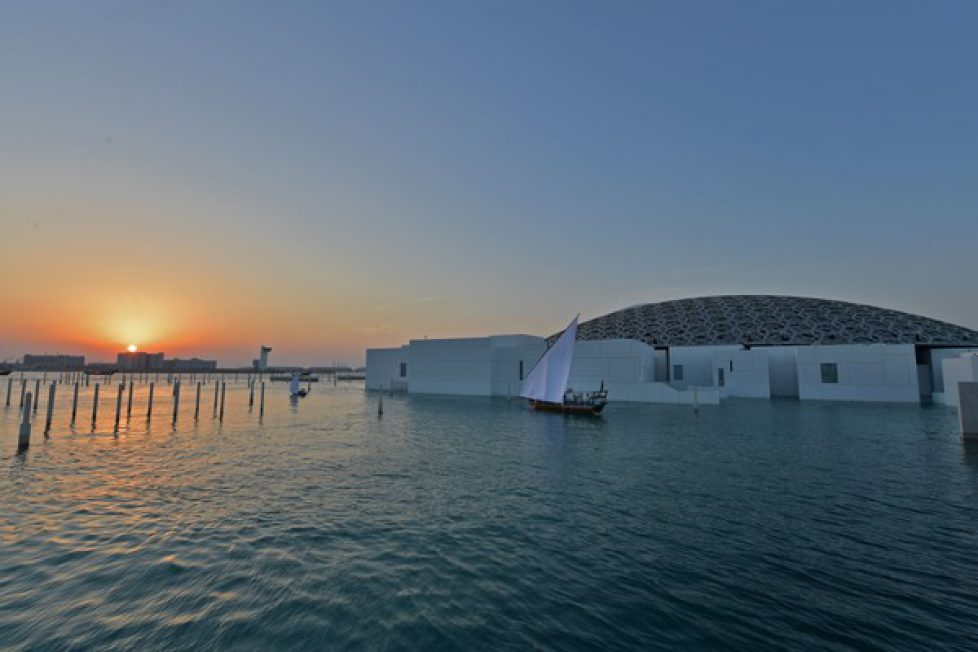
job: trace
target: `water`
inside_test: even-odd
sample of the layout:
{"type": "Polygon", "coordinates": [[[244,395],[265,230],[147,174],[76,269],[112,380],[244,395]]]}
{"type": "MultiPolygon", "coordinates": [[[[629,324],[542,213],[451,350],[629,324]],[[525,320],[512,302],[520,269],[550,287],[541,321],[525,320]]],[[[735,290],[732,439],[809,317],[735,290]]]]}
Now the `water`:
{"type": "Polygon", "coordinates": [[[626,649],[976,649],[978,638],[978,451],[961,443],[954,411],[941,408],[735,401],[693,415],[688,407],[611,405],[601,421],[532,413],[505,400],[384,396],[384,418],[376,418],[377,396],[355,385],[320,386],[296,407],[289,406],[283,384],[269,386],[264,423],[248,410],[246,388],[229,389],[224,424],[212,419],[213,386],[204,388],[200,423],[193,423],[193,390],[184,385],[178,428],[170,427],[170,388],[158,387],[153,422],[145,425],[145,388],[138,387],[133,419],[114,436],[115,389],[104,390],[96,429],[90,428],[90,396],[83,391],[77,431],[67,427],[71,389],[61,385],[51,438],[43,438],[44,394],[30,451],[15,455],[17,380],[12,408],[0,412],[0,647],[8,649],[377,649],[626,649]]]}

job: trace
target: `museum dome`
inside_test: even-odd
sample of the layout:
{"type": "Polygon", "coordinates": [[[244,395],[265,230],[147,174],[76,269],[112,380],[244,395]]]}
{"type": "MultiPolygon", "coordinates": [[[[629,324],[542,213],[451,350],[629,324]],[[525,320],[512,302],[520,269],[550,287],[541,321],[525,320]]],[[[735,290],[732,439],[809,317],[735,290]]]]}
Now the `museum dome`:
{"type": "Polygon", "coordinates": [[[762,295],[732,295],[692,298],[637,305],[580,323],[577,340],[635,339],[653,346],[759,345],[864,344],[868,343],[909,344],[939,347],[978,346],[978,332],[934,319],[872,306],[825,299],[762,295]]]}

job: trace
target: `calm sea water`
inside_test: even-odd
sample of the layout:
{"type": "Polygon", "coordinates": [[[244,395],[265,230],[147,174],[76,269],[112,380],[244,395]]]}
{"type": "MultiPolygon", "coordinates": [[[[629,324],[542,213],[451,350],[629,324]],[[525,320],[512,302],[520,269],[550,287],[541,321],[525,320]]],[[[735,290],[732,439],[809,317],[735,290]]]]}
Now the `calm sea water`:
{"type": "Polygon", "coordinates": [[[33,446],[15,455],[17,381],[11,409],[0,408],[0,647],[7,649],[565,649],[978,649],[978,451],[961,443],[954,412],[941,408],[735,401],[693,415],[689,407],[612,405],[600,421],[530,413],[518,401],[384,396],[384,418],[376,417],[377,397],[354,385],[314,387],[312,396],[291,407],[281,384],[269,389],[264,422],[248,410],[246,388],[229,389],[224,424],[212,419],[213,387],[205,388],[199,424],[193,422],[193,392],[184,387],[179,424],[170,427],[170,388],[158,388],[154,420],[145,424],[145,388],[138,388],[133,419],[114,436],[115,389],[104,392],[98,422],[92,431],[90,397],[84,392],[76,431],[67,426],[71,389],[61,386],[50,439],[36,425],[33,446]]]}

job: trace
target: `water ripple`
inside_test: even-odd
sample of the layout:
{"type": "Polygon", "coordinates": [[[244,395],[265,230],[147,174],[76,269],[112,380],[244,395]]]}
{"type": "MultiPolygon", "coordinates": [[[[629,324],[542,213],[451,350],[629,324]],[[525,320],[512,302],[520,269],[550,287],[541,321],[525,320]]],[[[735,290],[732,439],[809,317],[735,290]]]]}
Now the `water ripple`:
{"type": "MultiPolygon", "coordinates": [[[[384,419],[376,419],[374,398],[357,390],[322,388],[294,409],[272,388],[264,423],[247,410],[245,389],[230,390],[226,421],[182,419],[177,428],[134,418],[115,433],[101,421],[94,430],[60,424],[25,454],[2,457],[0,481],[0,645],[14,649],[621,649],[974,649],[978,640],[978,457],[962,447],[951,412],[908,407],[735,402],[693,416],[683,408],[612,406],[599,422],[531,414],[513,401],[387,396],[384,419]]],[[[14,441],[17,415],[0,411],[0,443],[14,441]]]]}

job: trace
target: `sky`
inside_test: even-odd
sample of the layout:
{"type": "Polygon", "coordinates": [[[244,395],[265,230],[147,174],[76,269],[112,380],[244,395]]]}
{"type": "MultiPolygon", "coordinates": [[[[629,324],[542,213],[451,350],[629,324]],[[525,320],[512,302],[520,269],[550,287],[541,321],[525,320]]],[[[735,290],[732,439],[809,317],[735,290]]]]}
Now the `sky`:
{"type": "Polygon", "coordinates": [[[272,364],[362,364],[366,347],[400,345],[410,338],[556,332],[579,312],[583,320],[638,303],[713,294],[772,293],[838,299],[894,308],[978,329],[978,2],[867,1],[647,1],[189,2],[0,2],[0,360],[41,352],[83,353],[93,360],[110,360],[129,343],[173,357],[216,357],[222,365],[249,364],[261,343],[273,345],[272,364]]]}

